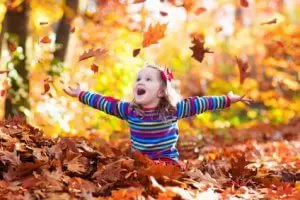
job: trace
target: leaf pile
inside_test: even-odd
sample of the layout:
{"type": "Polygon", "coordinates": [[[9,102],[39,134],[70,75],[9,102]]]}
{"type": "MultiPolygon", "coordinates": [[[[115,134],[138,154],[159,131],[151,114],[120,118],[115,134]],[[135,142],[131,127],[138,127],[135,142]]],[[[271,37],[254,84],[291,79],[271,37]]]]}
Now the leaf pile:
{"type": "Polygon", "coordinates": [[[90,141],[98,140],[93,136],[89,139],[70,137],[47,138],[42,131],[31,126],[21,117],[14,117],[0,122],[0,138],[1,142],[0,155],[0,195],[5,199],[153,199],[227,199],[231,197],[250,199],[270,198],[279,199],[296,199],[300,194],[299,181],[300,177],[299,164],[300,149],[299,135],[300,119],[296,119],[287,125],[279,127],[266,126],[244,130],[229,130],[233,138],[231,143],[217,134],[205,136],[206,140],[201,144],[194,141],[195,145],[191,145],[192,138],[187,138],[180,143],[179,149],[186,165],[186,169],[181,170],[175,165],[158,164],[138,152],[131,157],[129,140],[123,140],[107,143],[98,139],[99,146],[93,146],[90,141]]]}

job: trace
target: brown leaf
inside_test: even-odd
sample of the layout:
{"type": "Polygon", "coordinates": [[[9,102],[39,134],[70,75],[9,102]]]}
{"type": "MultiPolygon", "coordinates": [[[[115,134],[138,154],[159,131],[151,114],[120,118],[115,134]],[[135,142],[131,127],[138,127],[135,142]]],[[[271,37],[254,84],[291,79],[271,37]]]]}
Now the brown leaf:
{"type": "Polygon", "coordinates": [[[249,5],[248,1],[246,0],[240,0],[240,5],[243,7],[248,7],[249,5]]]}
{"type": "Polygon", "coordinates": [[[91,69],[94,73],[98,73],[98,71],[99,67],[95,64],[93,64],[91,65],[91,69]]]}
{"type": "Polygon", "coordinates": [[[75,31],[75,26],[71,29],[71,33],[74,33],[75,31]]]}
{"type": "Polygon", "coordinates": [[[275,18],[271,20],[266,22],[263,22],[259,25],[265,25],[276,24],[277,23],[277,19],[275,18]]]}
{"type": "Polygon", "coordinates": [[[204,41],[199,40],[201,39],[194,38],[192,42],[195,45],[189,48],[193,51],[193,53],[192,57],[193,57],[200,62],[202,62],[205,53],[214,53],[208,48],[204,48],[204,41]]]}
{"type": "Polygon", "coordinates": [[[198,15],[202,14],[204,12],[208,10],[204,7],[200,7],[196,9],[195,14],[198,15]]]}
{"type": "Polygon", "coordinates": [[[46,44],[51,43],[51,39],[47,36],[43,37],[40,41],[42,43],[46,44]]]}
{"type": "Polygon", "coordinates": [[[80,61],[93,57],[99,57],[105,54],[106,52],[107,54],[107,50],[105,49],[99,48],[95,50],[91,49],[87,50],[89,51],[85,51],[81,56],[80,54],[79,61],[80,61]]]}
{"type": "Polygon", "coordinates": [[[3,150],[0,149],[0,161],[4,161],[4,162],[8,161],[11,165],[16,166],[21,164],[20,157],[15,153],[17,152],[11,152],[3,150]]]}
{"type": "Polygon", "coordinates": [[[50,86],[48,82],[45,82],[44,85],[44,92],[41,94],[44,95],[50,90],[50,86]]]}
{"type": "Polygon", "coordinates": [[[236,57],[236,60],[238,65],[240,77],[240,84],[243,84],[245,80],[250,74],[248,71],[247,73],[247,71],[249,67],[248,63],[246,60],[245,62],[240,59],[236,57]]]}
{"type": "Polygon", "coordinates": [[[11,53],[12,51],[12,53],[16,51],[17,47],[17,44],[14,42],[8,42],[8,47],[10,51],[11,53]]]}
{"type": "Polygon", "coordinates": [[[150,44],[155,44],[161,39],[165,36],[165,32],[167,27],[167,24],[161,24],[157,23],[153,28],[151,24],[148,29],[143,35],[143,42],[142,46],[145,47],[152,45],[150,44]]]}
{"type": "Polygon", "coordinates": [[[47,22],[40,22],[40,25],[47,25],[49,23],[47,22]]]}
{"type": "Polygon", "coordinates": [[[168,13],[164,11],[160,11],[160,15],[164,17],[168,15],[168,13]]]}
{"type": "Polygon", "coordinates": [[[9,73],[9,70],[0,70],[0,74],[9,73]]]}
{"type": "Polygon", "coordinates": [[[135,57],[140,53],[140,49],[134,49],[133,53],[133,57],[135,57]]]}

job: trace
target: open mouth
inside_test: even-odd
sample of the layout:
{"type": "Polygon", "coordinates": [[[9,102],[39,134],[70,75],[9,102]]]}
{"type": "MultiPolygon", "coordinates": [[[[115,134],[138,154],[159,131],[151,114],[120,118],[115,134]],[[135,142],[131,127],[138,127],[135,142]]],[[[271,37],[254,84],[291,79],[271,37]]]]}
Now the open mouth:
{"type": "Polygon", "coordinates": [[[147,92],[143,89],[138,89],[137,92],[138,95],[142,95],[146,93],[147,92]]]}

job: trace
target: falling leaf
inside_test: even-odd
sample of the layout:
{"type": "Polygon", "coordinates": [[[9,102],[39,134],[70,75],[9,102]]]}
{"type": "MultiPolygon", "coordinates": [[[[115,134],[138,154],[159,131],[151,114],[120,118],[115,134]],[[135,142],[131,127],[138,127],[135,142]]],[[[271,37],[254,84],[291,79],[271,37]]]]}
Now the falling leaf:
{"type": "Polygon", "coordinates": [[[203,12],[207,11],[207,9],[203,7],[200,7],[196,9],[195,14],[198,15],[202,14],[203,12]]]}
{"type": "Polygon", "coordinates": [[[9,70],[0,70],[0,74],[9,73],[9,70]]]}
{"type": "Polygon", "coordinates": [[[93,57],[99,57],[108,52],[107,51],[106,49],[105,49],[99,48],[95,50],[91,49],[90,48],[87,52],[86,50],[81,56],[80,54],[79,61],[80,61],[93,57]]]}
{"type": "Polygon", "coordinates": [[[44,92],[41,94],[44,95],[50,90],[50,86],[48,82],[44,82],[44,92]]]}
{"type": "Polygon", "coordinates": [[[133,57],[135,57],[140,53],[140,49],[134,49],[133,52],[133,57]]]}
{"type": "Polygon", "coordinates": [[[40,22],[40,25],[47,25],[49,23],[47,22],[40,22]]]}
{"type": "Polygon", "coordinates": [[[248,7],[249,5],[248,1],[246,0],[240,0],[240,5],[244,7],[248,7]]]}
{"type": "Polygon", "coordinates": [[[161,24],[157,23],[153,28],[151,24],[148,29],[143,35],[143,42],[142,46],[145,47],[150,46],[148,45],[154,44],[158,42],[158,40],[162,39],[165,35],[166,27],[167,29],[167,24],[161,24]]]}
{"type": "Polygon", "coordinates": [[[8,42],[8,47],[10,51],[11,52],[15,52],[17,48],[17,44],[14,42],[8,42]]]}
{"type": "Polygon", "coordinates": [[[183,0],[183,6],[186,10],[187,12],[191,11],[194,6],[195,2],[194,0],[183,0]]]}
{"type": "Polygon", "coordinates": [[[94,73],[98,73],[98,71],[99,67],[95,64],[93,64],[91,65],[91,69],[94,73]]]}
{"type": "Polygon", "coordinates": [[[2,89],[1,91],[0,89],[0,94],[2,97],[5,96],[6,92],[6,90],[2,89]]]}
{"type": "Polygon", "coordinates": [[[276,24],[277,23],[277,19],[275,18],[271,20],[266,22],[261,23],[260,25],[265,25],[276,24]]]}
{"type": "Polygon", "coordinates": [[[245,62],[240,59],[236,57],[236,60],[238,65],[240,77],[240,84],[243,84],[245,79],[251,74],[248,72],[247,71],[249,67],[248,63],[246,60],[245,62]]]}
{"type": "Polygon", "coordinates": [[[160,15],[164,17],[168,15],[168,13],[163,11],[160,11],[160,15]]]}
{"type": "Polygon", "coordinates": [[[136,4],[145,2],[147,0],[133,0],[135,1],[131,4],[136,4]]]}
{"type": "Polygon", "coordinates": [[[71,33],[74,33],[75,31],[75,26],[71,29],[71,33]]]}
{"type": "Polygon", "coordinates": [[[214,53],[208,48],[204,48],[204,41],[199,40],[201,39],[194,38],[192,42],[195,45],[189,48],[193,51],[193,53],[192,57],[193,57],[200,62],[202,62],[205,53],[214,53]]]}
{"type": "Polygon", "coordinates": [[[51,39],[47,36],[43,37],[40,41],[42,43],[46,43],[44,44],[51,43],[51,39]]]}
{"type": "Polygon", "coordinates": [[[283,48],[284,48],[284,43],[281,41],[274,41],[277,45],[283,48]]]}
{"type": "Polygon", "coordinates": [[[223,30],[224,29],[220,26],[219,26],[215,28],[215,32],[217,33],[223,30]]]}

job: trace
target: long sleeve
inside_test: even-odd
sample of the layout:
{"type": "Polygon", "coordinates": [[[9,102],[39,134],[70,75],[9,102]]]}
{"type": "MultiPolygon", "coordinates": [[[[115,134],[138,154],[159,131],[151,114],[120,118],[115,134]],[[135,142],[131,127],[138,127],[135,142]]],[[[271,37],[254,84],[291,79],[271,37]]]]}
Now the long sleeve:
{"type": "Polygon", "coordinates": [[[78,96],[79,101],[92,107],[99,110],[104,112],[110,115],[112,115],[124,120],[127,120],[128,116],[129,108],[130,103],[128,102],[121,101],[112,97],[106,96],[105,96],[88,91],[84,91],[80,92],[79,97],[78,96]]]}
{"type": "Polygon", "coordinates": [[[205,96],[201,97],[195,96],[197,97],[191,97],[184,99],[177,103],[177,110],[176,114],[177,118],[185,118],[193,116],[204,112],[208,110],[214,110],[228,108],[230,105],[230,99],[227,95],[224,95],[220,96],[205,96]]]}

